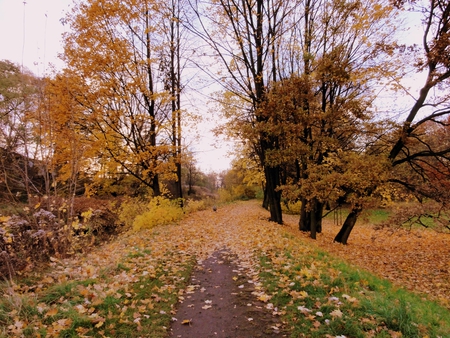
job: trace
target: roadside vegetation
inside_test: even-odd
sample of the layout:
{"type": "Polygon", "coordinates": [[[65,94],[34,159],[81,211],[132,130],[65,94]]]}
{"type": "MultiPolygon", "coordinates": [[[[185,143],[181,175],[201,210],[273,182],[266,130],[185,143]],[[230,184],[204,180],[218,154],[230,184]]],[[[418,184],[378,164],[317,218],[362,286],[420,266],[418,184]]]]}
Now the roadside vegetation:
{"type": "Polygon", "coordinates": [[[219,248],[226,247],[238,255],[245,276],[242,280],[252,280],[256,288],[254,298],[264,302],[266,308],[281,318],[292,337],[449,337],[450,317],[448,308],[423,293],[409,291],[402,287],[400,277],[394,284],[371,273],[366,269],[349,263],[319,248],[320,244],[297,232],[289,226],[280,226],[267,220],[268,213],[253,201],[226,204],[216,211],[210,210],[197,211],[187,215],[177,224],[170,224],[124,234],[88,253],[65,259],[52,258],[50,265],[45,270],[32,272],[21,278],[3,282],[1,286],[0,319],[2,337],[98,337],[119,336],[138,337],[150,334],[154,337],[166,337],[172,320],[176,313],[176,303],[182,300],[192,288],[189,284],[189,276],[198,259],[203,259],[219,248]]]}

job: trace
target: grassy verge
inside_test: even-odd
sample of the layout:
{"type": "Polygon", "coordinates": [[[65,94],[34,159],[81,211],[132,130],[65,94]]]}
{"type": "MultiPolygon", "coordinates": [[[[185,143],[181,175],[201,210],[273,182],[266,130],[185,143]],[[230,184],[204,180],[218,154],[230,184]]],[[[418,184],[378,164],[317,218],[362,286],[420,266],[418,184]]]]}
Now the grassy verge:
{"type": "Polygon", "coordinates": [[[425,300],[418,295],[393,286],[388,281],[376,277],[368,272],[360,270],[330,256],[326,253],[311,249],[306,254],[304,249],[301,253],[287,249],[281,249],[260,255],[260,277],[268,295],[268,308],[272,308],[285,319],[287,326],[292,333],[291,337],[324,337],[328,338],[341,337],[375,337],[379,338],[396,337],[450,337],[450,318],[448,310],[431,301],[425,300]]]}
{"type": "Polygon", "coordinates": [[[104,268],[95,276],[54,284],[41,292],[15,292],[15,285],[9,285],[2,300],[0,300],[0,328],[0,337],[156,337],[166,337],[174,311],[174,306],[185,287],[195,262],[193,258],[177,252],[165,252],[166,259],[151,260],[152,252],[131,247],[129,253],[114,267],[104,268]]]}
{"type": "MultiPolygon", "coordinates": [[[[388,209],[369,209],[365,210],[360,218],[360,222],[371,224],[378,224],[383,222],[387,220],[391,214],[391,211],[388,209]]],[[[344,207],[330,212],[324,219],[332,220],[341,225],[345,220],[350,211],[350,209],[344,207]]]]}

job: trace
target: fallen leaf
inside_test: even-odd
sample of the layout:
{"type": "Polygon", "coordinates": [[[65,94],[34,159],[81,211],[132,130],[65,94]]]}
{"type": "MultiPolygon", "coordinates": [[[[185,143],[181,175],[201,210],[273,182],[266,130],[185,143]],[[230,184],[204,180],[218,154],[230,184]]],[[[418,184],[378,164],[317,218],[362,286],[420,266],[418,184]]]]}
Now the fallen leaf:
{"type": "Polygon", "coordinates": [[[58,309],[57,308],[53,308],[49,310],[45,315],[45,317],[54,316],[58,313],[58,309]]]}
{"type": "Polygon", "coordinates": [[[336,318],[340,318],[344,315],[343,314],[340,309],[336,309],[334,310],[329,314],[333,317],[336,318]]]}

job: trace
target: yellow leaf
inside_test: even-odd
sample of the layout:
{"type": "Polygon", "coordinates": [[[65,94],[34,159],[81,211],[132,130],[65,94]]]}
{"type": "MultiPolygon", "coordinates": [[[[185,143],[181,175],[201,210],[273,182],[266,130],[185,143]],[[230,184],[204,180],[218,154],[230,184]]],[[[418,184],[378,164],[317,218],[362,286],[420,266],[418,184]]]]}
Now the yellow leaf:
{"type": "Polygon", "coordinates": [[[180,323],[183,325],[191,325],[191,320],[187,319],[184,320],[180,323]]]}
{"type": "Polygon", "coordinates": [[[267,302],[271,297],[270,296],[266,294],[263,294],[259,296],[258,299],[259,300],[263,302],[267,302]]]}
{"type": "Polygon", "coordinates": [[[0,223],[6,223],[11,217],[9,216],[0,216],[0,223]]]}
{"type": "Polygon", "coordinates": [[[104,322],[103,321],[99,321],[95,326],[97,328],[99,328],[103,326],[104,322]]]}

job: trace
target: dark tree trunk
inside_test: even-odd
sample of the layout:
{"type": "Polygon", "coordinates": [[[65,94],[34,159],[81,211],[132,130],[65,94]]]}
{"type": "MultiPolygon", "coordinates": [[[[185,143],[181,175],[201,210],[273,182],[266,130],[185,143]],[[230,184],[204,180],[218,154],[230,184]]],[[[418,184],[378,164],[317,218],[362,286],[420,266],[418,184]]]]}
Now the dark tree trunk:
{"type": "Polygon", "coordinates": [[[280,181],[280,170],[278,166],[274,167],[266,167],[265,171],[266,181],[266,186],[269,205],[270,216],[270,220],[279,224],[283,223],[282,219],[281,200],[281,191],[277,191],[280,181]]]}
{"type": "Polygon", "coordinates": [[[358,218],[362,211],[362,207],[359,205],[354,206],[344,222],[339,232],[336,236],[334,240],[334,242],[342,243],[343,244],[347,244],[348,239],[351,232],[358,218]]]}
{"type": "Polygon", "coordinates": [[[306,208],[307,201],[306,198],[302,197],[301,202],[301,207],[299,223],[299,229],[300,231],[309,232],[311,229],[311,225],[310,221],[311,221],[310,213],[306,208]]]}
{"type": "Polygon", "coordinates": [[[312,209],[310,213],[311,220],[310,224],[311,222],[310,238],[315,239],[316,239],[317,229],[317,213],[315,209],[316,207],[316,199],[312,199],[314,200],[310,203],[312,204],[312,209]]]}
{"type": "Polygon", "coordinates": [[[317,233],[322,233],[322,217],[324,204],[314,199],[311,203],[311,210],[308,211],[306,207],[307,201],[305,198],[302,198],[302,203],[299,224],[299,231],[311,232],[311,238],[315,239],[317,233]]]}
{"type": "Polygon", "coordinates": [[[265,186],[263,191],[264,191],[262,207],[267,210],[269,210],[269,198],[267,190],[267,185],[265,186]]]}
{"type": "MultiPolygon", "coordinates": [[[[314,225],[315,234],[316,233],[321,233],[322,231],[322,220],[323,210],[324,204],[316,200],[315,200],[313,205],[313,209],[311,213],[312,217],[314,217],[311,222],[313,228],[314,225]]],[[[316,238],[311,236],[311,238],[316,238]]]]}
{"type": "Polygon", "coordinates": [[[151,187],[153,191],[154,196],[160,196],[161,194],[161,192],[159,184],[159,176],[157,175],[155,175],[153,179],[151,187]]]}

